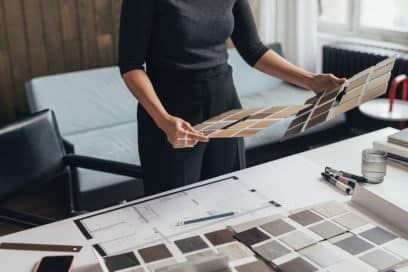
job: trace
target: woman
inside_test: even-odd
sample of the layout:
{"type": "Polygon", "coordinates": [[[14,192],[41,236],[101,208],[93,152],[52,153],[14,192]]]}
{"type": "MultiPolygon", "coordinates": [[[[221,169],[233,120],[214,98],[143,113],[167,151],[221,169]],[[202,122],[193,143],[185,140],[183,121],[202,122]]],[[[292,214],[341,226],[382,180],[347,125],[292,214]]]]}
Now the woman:
{"type": "Polygon", "coordinates": [[[211,140],[196,130],[192,126],[220,113],[241,107],[233,84],[231,67],[227,63],[226,40],[231,37],[237,50],[248,64],[263,72],[316,92],[331,89],[345,81],[330,75],[315,75],[291,64],[263,45],[259,39],[253,17],[247,0],[123,0],[120,35],[119,58],[120,69],[127,86],[140,103],[138,109],[139,151],[143,170],[146,196],[244,168],[245,164],[243,139],[231,139],[211,140]]]}

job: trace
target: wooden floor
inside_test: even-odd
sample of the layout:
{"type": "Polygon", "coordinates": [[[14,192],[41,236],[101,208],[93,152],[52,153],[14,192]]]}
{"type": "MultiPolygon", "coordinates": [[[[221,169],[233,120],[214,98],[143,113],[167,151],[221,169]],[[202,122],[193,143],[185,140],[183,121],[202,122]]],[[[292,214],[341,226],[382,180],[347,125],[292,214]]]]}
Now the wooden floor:
{"type": "MultiPolygon", "coordinates": [[[[53,219],[60,220],[69,217],[69,200],[67,197],[66,182],[66,178],[58,178],[53,182],[27,189],[27,190],[12,197],[0,203],[0,207],[30,213],[34,215],[39,215],[53,219]]],[[[10,224],[4,223],[0,218],[0,236],[23,230],[22,228],[10,224]]]]}

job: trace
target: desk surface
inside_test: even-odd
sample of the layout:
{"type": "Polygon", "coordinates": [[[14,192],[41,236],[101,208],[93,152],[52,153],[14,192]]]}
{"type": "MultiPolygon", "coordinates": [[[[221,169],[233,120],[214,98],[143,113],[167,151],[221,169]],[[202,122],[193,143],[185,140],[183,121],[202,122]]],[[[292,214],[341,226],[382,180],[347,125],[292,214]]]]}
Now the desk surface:
{"type": "MultiPolygon", "coordinates": [[[[294,209],[324,201],[333,200],[345,201],[351,199],[329,185],[320,181],[320,172],[326,165],[348,171],[360,174],[361,158],[361,151],[372,146],[374,140],[382,139],[397,130],[388,128],[371,133],[312,150],[233,173],[247,184],[256,184],[258,189],[265,190],[263,192],[289,209],[294,209]]],[[[82,251],[76,256],[74,268],[74,272],[85,271],[100,271],[95,257],[89,243],[74,224],[74,220],[81,217],[77,217],[6,236],[0,237],[0,242],[48,243],[55,244],[85,245],[82,251]]],[[[32,271],[34,265],[45,255],[57,255],[50,252],[32,252],[0,250],[0,261],[2,265],[2,271],[32,271]]],[[[389,164],[387,171],[387,176],[385,180],[403,180],[408,178],[408,172],[389,164]]],[[[200,183],[205,184],[211,182],[210,180],[200,183]]]]}

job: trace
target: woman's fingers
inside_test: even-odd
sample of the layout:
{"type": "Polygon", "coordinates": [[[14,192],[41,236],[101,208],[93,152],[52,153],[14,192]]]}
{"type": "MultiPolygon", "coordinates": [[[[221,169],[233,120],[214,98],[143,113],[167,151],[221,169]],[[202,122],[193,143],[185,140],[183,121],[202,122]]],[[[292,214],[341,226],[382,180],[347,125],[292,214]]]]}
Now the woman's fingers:
{"type": "Polygon", "coordinates": [[[191,132],[195,133],[202,134],[201,132],[197,130],[193,127],[192,127],[190,123],[186,122],[184,122],[183,125],[184,129],[185,129],[191,132]]]}
{"type": "Polygon", "coordinates": [[[174,142],[172,146],[175,148],[191,148],[197,145],[198,141],[186,138],[184,139],[178,139],[174,142]]]}

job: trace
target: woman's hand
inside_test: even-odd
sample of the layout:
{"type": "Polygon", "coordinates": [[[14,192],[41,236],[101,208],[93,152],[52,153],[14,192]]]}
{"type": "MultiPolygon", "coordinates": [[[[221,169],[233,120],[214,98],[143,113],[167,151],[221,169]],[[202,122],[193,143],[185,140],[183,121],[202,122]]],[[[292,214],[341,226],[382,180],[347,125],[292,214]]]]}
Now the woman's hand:
{"type": "Polygon", "coordinates": [[[314,91],[317,94],[321,93],[325,91],[329,91],[334,89],[337,87],[341,86],[346,80],[345,78],[338,78],[332,74],[320,74],[315,76],[314,76],[312,80],[310,85],[310,89],[314,91]]]}
{"type": "Polygon", "coordinates": [[[200,132],[196,130],[187,122],[180,118],[169,115],[164,118],[158,124],[159,128],[163,130],[167,136],[167,139],[173,148],[177,149],[194,147],[199,142],[208,142],[209,138],[205,136],[200,132]]]}

